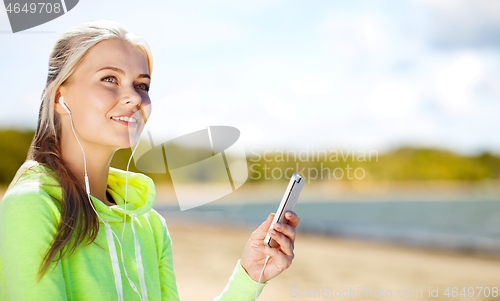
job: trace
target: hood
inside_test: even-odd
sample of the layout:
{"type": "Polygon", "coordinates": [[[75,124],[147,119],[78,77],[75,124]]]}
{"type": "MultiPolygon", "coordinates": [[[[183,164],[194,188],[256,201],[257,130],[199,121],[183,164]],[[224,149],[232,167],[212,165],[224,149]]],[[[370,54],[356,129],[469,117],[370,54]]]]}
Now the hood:
{"type": "Polygon", "coordinates": [[[103,219],[108,219],[109,222],[123,222],[124,215],[130,216],[133,215],[140,216],[150,211],[154,204],[156,193],[154,182],[150,177],[140,173],[128,172],[128,177],[126,171],[117,168],[109,167],[108,184],[107,190],[113,198],[117,205],[108,206],[101,201],[91,195],[91,197],[95,205],[96,211],[100,214],[103,219]],[[127,203],[125,209],[125,195],[127,192],[127,203]]]}
{"type": "MultiPolygon", "coordinates": [[[[123,170],[112,167],[110,167],[108,177],[107,190],[113,198],[117,205],[108,206],[98,199],[92,196],[92,190],[90,196],[94,204],[95,209],[103,219],[109,222],[123,222],[124,215],[131,216],[131,215],[140,216],[150,211],[153,206],[156,194],[156,190],[153,180],[144,174],[132,172],[128,171],[128,188],[126,185],[127,172],[123,170]],[[125,194],[127,191],[127,204],[125,209],[125,194]]],[[[26,182],[35,180],[40,182],[40,188],[57,200],[61,200],[62,196],[62,190],[60,186],[55,173],[52,169],[32,160],[26,160],[19,169],[16,174],[8,189],[10,189],[15,185],[21,185],[26,182]]]]}

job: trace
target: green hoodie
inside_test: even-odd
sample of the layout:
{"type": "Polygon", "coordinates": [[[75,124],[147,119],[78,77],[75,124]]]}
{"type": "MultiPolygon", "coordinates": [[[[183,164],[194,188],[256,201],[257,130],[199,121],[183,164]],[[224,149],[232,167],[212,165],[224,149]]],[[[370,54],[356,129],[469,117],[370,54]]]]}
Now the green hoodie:
{"type": "MultiPolygon", "coordinates": [[[[122,262],[123,255],[126,272],[145,300],[179,300],[175,277],[173,269],[172,243],[165,219],[156,210],[152,209],[156,193],[154,182],[145,174],[129,172],[128,179],[127,216],[122,255],[117,236],[121,238],[125,213],[124,197],[125,193],[125,171],[110,167],[107,190],[117,205],[108,206],[98,199],[91,196],[95,208],[105,223],[99,220],[100,228],[95,242],[89,245],[85,242],[79,245],[71,256],[65,255],[57,265],[53,261],[38,284],[36,281],[37,273],[43,258],[50,246],[61,218],[61,205],[62,191],[54,171],[28,159],[19,169],[0,203],[0,300],[105,300],[141,300],[129,283],[122,262]],[[123,294],[123,299],[118,296],[123,294]]],[[[258,283],[248,276],[238,260],[235,268],[222,294],[214,299],[218,301],[229,300],[233,301],[254,300],[258,283]]],[[[263,288],[268,283],[260,283],[259,295],[263,288]]]]}

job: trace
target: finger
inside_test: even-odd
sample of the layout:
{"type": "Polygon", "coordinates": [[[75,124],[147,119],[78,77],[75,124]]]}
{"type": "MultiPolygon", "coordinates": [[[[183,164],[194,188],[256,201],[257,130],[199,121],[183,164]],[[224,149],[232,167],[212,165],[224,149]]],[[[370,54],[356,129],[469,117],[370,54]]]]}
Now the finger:
{"type": "Polygon", "coordinates": [[[297,214],[292,211],[288,211],[285,213],[285,217],[288,221],[288,225],[289,225],[292,227],[296,228],[300,220],[300,219],[297,214]]]}
{"type": "Polygon", "coordinates": [[[294,243],[296,234],[295,228],[287,224],[279,223],[275,223],[274,225],[274,229],[279,232],[286,236],[289,239],[293,247],[294,243]]]}
{"type": "Polygon", "coordinates": [[[285,255],[292,257],[293,257],[293,248],[294,248],[291,242],[286,236],[281,233],[276,231],[277,230],[270,230],[269,233],[271,237],[272,238],[279,244],[281,249],[285,255]]]}
{"type": "Polygon", "coordinates": [[[251,234],[250,239],[263,240],[265,237],[275,215],[274,213],[271,213],[265,221],[251,234]]]}
{"type": "Polygon", "coordinates": [[[272,258],[279,270],[282,271],[286,269],[291,265],[293,259],[293,255],[292,257],[288,256],[281,252],[280,252],[278,248],[272,248],[263,244],[264,243],[252,243],[252,248],[263,253],[263,254],[268,255],[272,258]]]}

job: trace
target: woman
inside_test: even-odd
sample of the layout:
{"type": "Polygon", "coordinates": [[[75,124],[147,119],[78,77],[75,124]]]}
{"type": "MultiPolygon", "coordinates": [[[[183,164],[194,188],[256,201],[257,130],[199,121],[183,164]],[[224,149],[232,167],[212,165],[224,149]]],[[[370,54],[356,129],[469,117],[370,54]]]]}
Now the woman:
{"type": "MultiPolygon", "coordinates": [[[[148,95],[152,69],[152,55],[146,42],[116,22],[101,20],[78,25],[70,29],[57,40],[50,56],[48,77],[42,97],[37,129],[25,163],[18,171],[0,204],[0,300],[179,300],[173,268],[171,241],[165,220],[152,207],[155,197],[155,187],[151,178],[139,173],[126,172],[109,166],[115,150],[130,147],[136,143],[151,112],[151,102],[148,95]],[[116,233],[121,232],[121,239],[116,233]]],[[[273,214],[251,235],[224,291],[213,300],[253,300],[256,292],[260,293],[267,282],[289,267],[292,261],[296,227],[300,219],[294,212],[287,212],[288,225],[280,223],[271,234],[281,247],[272,249],[262,243],[272,220],[273,214]]]]}

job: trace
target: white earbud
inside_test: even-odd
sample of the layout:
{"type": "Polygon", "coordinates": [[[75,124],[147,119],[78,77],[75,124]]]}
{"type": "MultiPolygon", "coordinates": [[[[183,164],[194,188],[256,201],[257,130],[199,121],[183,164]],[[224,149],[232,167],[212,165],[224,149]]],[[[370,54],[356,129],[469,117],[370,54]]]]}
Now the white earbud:
{"type": "Polygon", "coordinates": [[[59,99],[59,102],[68,114],[71,114],[70,110],[67,107],[64,102],[64,98],[62,95],[59,99]]]}

